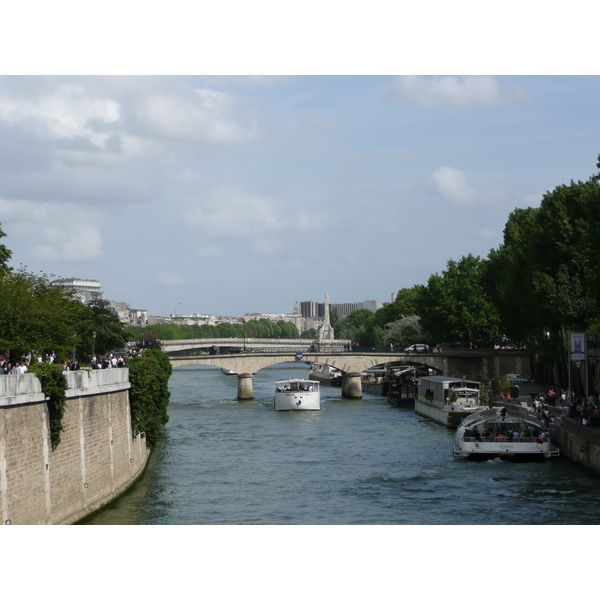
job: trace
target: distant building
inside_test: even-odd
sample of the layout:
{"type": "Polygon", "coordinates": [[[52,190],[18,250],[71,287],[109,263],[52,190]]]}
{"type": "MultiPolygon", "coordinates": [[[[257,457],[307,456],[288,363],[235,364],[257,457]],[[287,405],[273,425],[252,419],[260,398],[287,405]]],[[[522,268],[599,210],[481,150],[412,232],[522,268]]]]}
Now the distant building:
{"type": "Polygon", "coordinates": [[[153,315],[149,315],[147,318],[147,324],[150,325],[160,324],[167,323],[171,325],[172,321],[170,317],[159,316],[153,315]]]}
{"type": "Polygon", "coordinates": [[[295,303],[294,310],[291,314],[279,313],[247,313],[243,316],[246,321],[255,320],[266,319],[274,323],[281,321],[293,323],[297,328],[299,332],[303,332],[305,330],[304,323],[304,319],[300,311],[301,310],[298,302],[295,303]]]}
{"type": "Polygon", "coordinates": [[[148,317],[146,309],[133,309],[129,308],[129,325],[134,326],[145,327],[148,323],[148,317]]]}
{"type": "Polygon", "coordinates": [[[331,310],[336,309],[338,317],[340,319],[348,317],[354,310],[358,310],[360,307],[359,303],[345,303],[341,304],[331,304],[330,306],[331,310]]]}
{"type": "Polygon", "coordinates": [[[218,324],[217,318],[213,315],[201,314],[198,313],[194,314],[174,314],[170,315],[170,322],[179,325],[214,325],[218,324]]]}
{"type": "Polygon", "coordinates": [[[90,280],[73,278],[55,280],[54,283],[67,290],[73,291],[78,299],[84,304],[92,300],[104,300],[105,293],[101,286],[100,282],[96,280],[90,280]]]}
{"type": "Polygon", "coordinates": [[[364,301],[363,306],[364,304],[364,308],[370,310],[370,311],[375,312],[384,306],[384,302],[379,300],[371,300],[369,301],[364,301]]]}
{"type": "MultiPolygon", "coordinates": [[[[304,301],[299,303],[300,307],[300,312],[302,317],[318,317],[319,304],[314,301],[304,301]]],[[[295,304],[298,305],[298,303],[295,304]]]]}
{"type": "MultiPolygon", "coordinates": [[[[367,300],[367,301],[355,303],[329,303],[329,310],[336,310],[339,319],[343,319],[349,316],[353,311],[361,309],[367,309],[374,312],[384,306],[385,302],[377,300],[367,300]]],[[[312,301],[304,301],[300,303],[301,314],[304,319],[308,329],[308,323],[322,323],[325,317],[325,304],[312,301]]]]}
{"type": "Polygon", "coordinates": [[[118,302],[109,300],[108,302],[110,308],[118,317],[121,322],[125,324],[130,324],[130,307],[124,302],[118,302]]]}

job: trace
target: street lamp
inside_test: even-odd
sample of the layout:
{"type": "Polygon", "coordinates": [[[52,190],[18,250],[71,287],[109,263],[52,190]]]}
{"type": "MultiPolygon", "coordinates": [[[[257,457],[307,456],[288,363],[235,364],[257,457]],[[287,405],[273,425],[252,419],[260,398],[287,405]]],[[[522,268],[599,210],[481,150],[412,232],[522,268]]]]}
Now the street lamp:
{"type": "Polygon", "coordinates": [[[352,349],[351,341],[350,328],[351,323],[350,319],[347,319],[347,326],[348,346],[348,350],[351,351],[352,349]]]}
{"type": "Polygon", "coordinates": [[[244,339],[243,352],[246,353],[246,320],[244,319],[242,320],[243,328],[243,333],[244,339]]]}
{"type": "Polygon", "coordinates": [[[95,349],[96,333],[94,330],[92,333],[93,343],[93,345],[92,356],[95,357],[95,349]]]}

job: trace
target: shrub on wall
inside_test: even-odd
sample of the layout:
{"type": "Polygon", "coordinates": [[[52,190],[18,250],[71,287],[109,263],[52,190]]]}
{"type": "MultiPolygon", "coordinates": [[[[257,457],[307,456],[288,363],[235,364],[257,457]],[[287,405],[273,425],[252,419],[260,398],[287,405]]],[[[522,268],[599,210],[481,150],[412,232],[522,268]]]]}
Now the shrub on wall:
{"type": "Polygon", "coordinates": [[[159,350],[150,350],[146,355],[133,358],[128,361],[130,388],[130,401],[133,435],[140,434],[146,438],[147,445],[151,450],[157,445],[162,433],[162,426],[167,423],[168,419],[167,409],[170,397],[170,393],[168,389],[168,381],[172,371],[170,361],[166,354],[159,350]]]}
{"type": "Polygon", "coordinates": [[[49,400],[48,406],[49,412],[50,436],[52,451],[59,445],[61,438],[61,434],[64,428],[63,419],[66,401],[66,396],[65,391],[69,388],[62,369],[59,365],[51,363],[34,363],[29,367],[28,372],[34,373],[41,383],[42,391],[49,400]]]}

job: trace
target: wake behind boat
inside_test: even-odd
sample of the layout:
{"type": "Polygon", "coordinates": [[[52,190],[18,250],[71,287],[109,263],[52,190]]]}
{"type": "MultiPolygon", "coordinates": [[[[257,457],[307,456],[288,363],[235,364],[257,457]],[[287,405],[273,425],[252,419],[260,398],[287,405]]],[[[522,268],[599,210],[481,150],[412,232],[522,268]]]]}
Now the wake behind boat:
{"type": "Polygon", "coordinates": [[[276,387],[274,397],[274,407],[276,411],[307,410],[320,410],[321,406],[320,397],[319,381],[299,379],[290,379],[276,382],[276,387]]]}
{"type": "Polygon", "coordinates": [[[547,429],[540,419],[530,414],[505,408],[497,408],[477,412],[465,418],[459,426],[455,435],[453,453],[455,457],[475,458],[512,457],[547,458],[560,455],[559,450],[551,443],[547,429]]]}

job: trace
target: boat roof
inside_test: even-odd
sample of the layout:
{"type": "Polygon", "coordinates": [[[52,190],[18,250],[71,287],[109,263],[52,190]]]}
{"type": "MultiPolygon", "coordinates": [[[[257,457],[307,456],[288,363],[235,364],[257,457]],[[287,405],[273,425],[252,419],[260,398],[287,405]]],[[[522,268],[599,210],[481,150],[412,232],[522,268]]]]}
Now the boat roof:
{"type": "Polygon", "coordinates": [[[309,383],[314,384],[318,384],[321,382],[317,381],[311,380],[310,379],[306,380],[302,378],[293,378],[285,380],[277,381],[276,384],[282,384],[296,382],[309,383]]]}
{"type": "Polygon", "coordinates": [[[541,420],[532,414],[523,412],[518,410],[510,409],[506,409],[506,416],[503,418],[501,414],[502,409],[500,407],[493,409],[487,409],[476,412],[464,418],[459,426],[471,426],[491,422],[514,423],[529,423],[541,429],[546,429],[541,420]]]}
{"type": "Polygon", "coordinates": [[[430,376],[421,377],[419,381],[428,381],[448,383],[463,382],[471,384],[481,385],[481,382],[473,380],[469,380],[462,378],[452,377],[440,375],[434,375],[430,376]]]}

